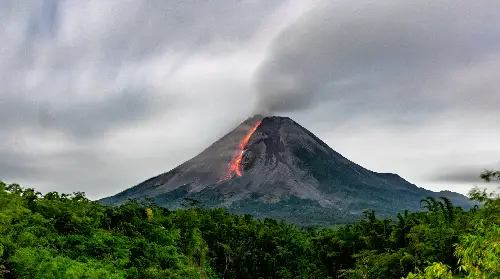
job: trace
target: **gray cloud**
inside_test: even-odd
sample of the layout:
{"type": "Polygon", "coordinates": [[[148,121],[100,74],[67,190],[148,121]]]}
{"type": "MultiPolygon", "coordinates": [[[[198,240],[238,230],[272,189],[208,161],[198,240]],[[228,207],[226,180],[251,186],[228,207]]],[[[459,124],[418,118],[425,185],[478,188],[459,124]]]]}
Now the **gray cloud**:
{"type": "MultiPolygon", "coordinates": [[[[500,7],[497,1],[468,2],[464,1],[421,1],[415,2],[387,1],[380,3],[365,1],[325,1],[286,29],[273,41],[268,58],[261,66],[255,77],[255,84],[260,100],[259,106],[263,111],[283,112],[309,108],[313,105],[327,101],[352,103],[359,107],[357,113],[367,112],[366,106],[387,111],[393,110],[401,113],[410,110],[438,110],[460,104],[460,96],[457,91],[457,98],[440,98],[440,87],[455,70],[474,66],[475,62],[490,58],[489,53],[498,52],[500,45],[500,25],[495,10],[500,7]]],[[[494,99],[496,105],[491,105],[489,109],[495,109],[500,101],[498,97],[498,82],[492,87],[483,88],[480,97],[484,104],[488,98],[494,99]]],[[[477,98],[476,92],[468,92],[472,97],[477,98]]]]}
{"type": "Polygon", "coordinates": [[[483,168],[476,166],[471,166],[467,168],[450,169],[448,170],[443,170],[434,176],[432,180],[442,182],[448,182],[463,183],[476,184],[484,181],[480,178],[480,174],[487,169],[492,169],[490,168],[483,168]]]}
{"type": "Polygon", "coordinates": [[[192,52],[204,48],[209,48],[213,51],[218,52],[233,50],[253,36],[261,23],[259,19],[265,18],[268,13],[279,6],[283,1],[224,1],[220,0],[203,2],[197,1],[168,1],[154,0],[152,1],[131,1],[107,3],[96,1],[62,2],[61,9],[66,13],[60,13],[59,17],[67,22],[66,28],[60,28],[58,35],[71,40],[77,40],[79,45],[62,43],[58,53],[68,59],[76,55],[81,57],[81,49],[87,50],[83,53],[90,59],[105,59],[108,65],[117,66],[122,65],[124,59],[133,61],[140,60],[165,51],[192,52]]]}
{"type": "MultiPolygon", "coordinates": [[[[494,128],[499,123],[500,87],[499,8],[496,1],[420,1],[416,3],[360,1],[265,0],[221,1],[97,1],[20,1],[0,1],[0,108],[0,179],[36,187],[41,191],[85,191],[94,199],[113,194],[147,178],[168,170],[197,154],[255,111],[288,115],[315,133],[335,149],[357,163],[376,171],[397,173],[420,186],[437,189],[446,185],[436,176],[435,169],[463,170],[497,161],[500,154],[495,139],[500,137],[494,128]]],[[[470,188],[468,182],[461,182],[463,189],[470,188]]]]}
{"type": "MultiPolygon", "coordinates": [[[[246,115],[253,104],[242,102],[243,97],[233,96],[232,91],[245,92],[241,77],[214,73],[220,59],[245,47],[275,10],[282,6],[285,1],[122,1],[116,2],[90,1],[8,1],[0,2],[0,35],[3,39],[0,48],[0,135],[4,141],[0,151],[0,179],[39,186],[41,191],[53,190],[66,191],[84,190],[94,196],[100,193],[111,194],[148,176],[172,167],[196,153],[246,115]],[[206,129],[196,124],[204,122],[212,123],[206,129]],[[139,165],[129,163],[139,158],[145,160],[139,165]],[[202,139],[202,144],[191,139],[202,139]],[[197,113],[206,114],[202,118],[197,113]]],[[[230,61],[225,67],[236,67],[230,61]]],[[[229,68],[225,72],[237,72],[229,68]]]]}
{"type": "Polygon", "coordinates": [[[172,105],[172,101],[162,100],[164,102],[158,103],[160,100],[143,92],[137,93],[125,92],[118,95],[112,96],[106,100],[72,104],[65,107],[53,105],[19,100],[13,100],[5,99],[0,105],[0,116],[3,120],[0,124],[0,134],[7,133],[18,128],[28,128],[44,130],[46,133],[50,130],[64,132],[66,135],[79,140],[92,139],[116,128],[136,123],[147,119],[162,112],[172,105]]]}
{"type": "Polygon", "coordinates": [[[148,87],[146,79],[150,74],[148,67],[154,59],[166,54],[170,56],[164,67],[172,69],[165,77],[166,85],[174,73],[197,52],[223,52],[236,48],[251,38],[267,14],[281,5],[282,1],[213,1],[201,3],[197,1],[137,1],[105,3],[101,1],[65,1],[52,0],[39,2],[2,1],[0,8],[2,32],[6,40],[2,47],[0,69],[4,73],[0,76],[3,86],[0,105],[1,131],[5,132],[24,127],[58,130],[79,138],[95,137],[115,128],[146,120],[172,108],[174,99],[184,98],[178,89],[148,87]]]}

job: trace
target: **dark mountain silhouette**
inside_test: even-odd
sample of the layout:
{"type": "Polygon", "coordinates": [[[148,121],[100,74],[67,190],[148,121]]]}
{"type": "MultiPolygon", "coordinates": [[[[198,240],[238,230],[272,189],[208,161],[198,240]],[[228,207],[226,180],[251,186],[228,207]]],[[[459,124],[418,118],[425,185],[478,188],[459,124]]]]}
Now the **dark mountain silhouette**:
{"type": "Polygon", "coordinates": [[[224,207],[232,212],[263,217],[270,217],[304,225],[343,223],[358,219],[366,209],[373,209],[379,216],[391,216],[406,209],[413,210],[420,210],[420,200],[429,196],[437,197],[442,196],[449,197],[455,204],[470,207],[471,203],[465,196],[447,191],[437,193],[418,187],[395,174],[387,173],[377,173],[366,169],[350,161],[335,151],[313,134],[289,118],[283,117],[264,117],[257,115],[247,120],[195,157],[170,171],[147,180],[114,196],[100,200],[105,204],[119,204],[131,199],[153,198],[158,205],[165,206],[173,209],[181,207],[186,197],[200,202],[205,207],[224,207]],[[251,129],[261,121],[260,125],[251,136],[241,159],[242,176],[234,175],[226,180],[220,180],[228,174],[228,164],[235,157],[235,150],[251,129]]]}

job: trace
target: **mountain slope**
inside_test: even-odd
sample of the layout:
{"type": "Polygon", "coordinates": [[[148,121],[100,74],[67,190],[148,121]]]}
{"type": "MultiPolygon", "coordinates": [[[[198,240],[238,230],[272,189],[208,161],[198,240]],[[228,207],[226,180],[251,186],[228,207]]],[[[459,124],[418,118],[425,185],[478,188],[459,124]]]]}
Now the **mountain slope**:
{"type": "Polygon", "coordinates": [[[456,193],[435,193],[416,186],[394,174],[372,172],[350,161],[332,149],[313,134],[289,118],[281,117],[263,117],[258,115],[247,120],[197,156],[168,172],[153,178],[113,196],[102,200],[103,204],[118,204],[130,199],[154,198],[158,204],[178,209],[186,196],[197,200],[207,207],[225,207],[233,212],[280,219],[302,224],[311,224],[342,223],[358,218],[365,209],[374,209],[379,215],[390,216],[405,209],[418,210],[422,197],[452,194],[454,201],[466,206],[469,204],[467,197],[457,198],[456,193]],[[254,133],[250,135],[241,157],[241,177],[234,173],[225,180],[221,179],[228,175],[228,163],[232,162],[238,153],[234,151],[252,128],[257,127],[254,133]]]}

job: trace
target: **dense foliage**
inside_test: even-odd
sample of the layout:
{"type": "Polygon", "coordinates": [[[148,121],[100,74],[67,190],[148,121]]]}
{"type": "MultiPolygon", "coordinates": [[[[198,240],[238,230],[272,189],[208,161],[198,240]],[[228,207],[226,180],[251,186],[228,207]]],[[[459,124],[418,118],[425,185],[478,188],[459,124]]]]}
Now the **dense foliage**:
{"type": "MultiPolygon", "coordinates": [[[[248,215],[233,215],[222,209],[203,210],[193,202],[186,209],[173,211],[156,206],[152,201],[141,203],[131,201],[118,207],[103,206],[89,200],[81,192],[69,195],[52,192],[42,195],[32,189],[24,189],[15,184],[7,185],[0,182],[0,277],[9,278],[323,278],[500,278],[500,210],[500,199],[479,189],[471,190],[471,197],[485,204],[467,211],[455,206],[446,198],[437,199],[429,198],[422,201],[423,212],[406,212],[398,214],[394,219],[378,219],[374,211],[366,210],[363,219],[352,225],[318,229],[303,229],[271,219],[258,220],[248,215]]],[[[490,178],[496,179],[497,173],[491,172],[490,178]]]]}

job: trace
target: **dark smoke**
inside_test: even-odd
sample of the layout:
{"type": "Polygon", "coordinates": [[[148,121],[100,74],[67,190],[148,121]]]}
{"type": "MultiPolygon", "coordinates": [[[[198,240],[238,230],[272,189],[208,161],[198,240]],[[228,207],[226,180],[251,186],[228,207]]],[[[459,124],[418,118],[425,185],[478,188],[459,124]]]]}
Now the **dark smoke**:
{"type": "Polygon", "coordinates": [[[288,112],[302,109],[307,107],[312,104],[313,96],[305,84],[301,84],[302,80],[293,74],[280,73],[278,69],[273,69],[273,65],[269,65],[268,69],[261,69],[257,77],[257,87],[259,94],[260,92],[258,107],[261,112],[266,115],[271,115],[276,112],[288,112]]]}
{"type": "MultiPolygon", "coordinates": [[[[437,1],[426,0],[413,2],[360,0],[356,1],[327,1],[306,13],[294,23],[283,30],[271,44],[267,60],[261,64],[254,77],[255,87],[259,95],[258,110],[266,114],[303,110],[324,102],[356,103],[360,110],[354,113],[367,113],[366,106],[382,110],[388,108],[395,111],[406,112],[412,109],[429,109],[431,103],[438,109],[440,105],[450,105],[446,100],[442,102],[433,96],[429,87],[444,84],[449,73],[479,59],[486,53],[497,50],[500,43],[498,28],[497,19],[490,15],[491,5],[498,6],[498,2],[487,0],[480,2],[464,2],[462,6],[451,0],[437,1]]],[[[459,102],[459,98],[454,98],[452,102],[459,102]]]]}
{"type": "Polygon", "coordinates": [[[309,14],[306,14],[297,22],[282,32],[272,43],[269,58],[261,64],[254,77],[255,86],[259,94],[258,111],[265,115],[272,115],[275,113],[296,111],[307,108],[314,103],[314,87],[306,72],[302,71],[307,69],[308,63],[300,52],[304,50],[303,40],[301,32],[297,32],[298,28],[307,31],[309,28],[309,14]]]}

